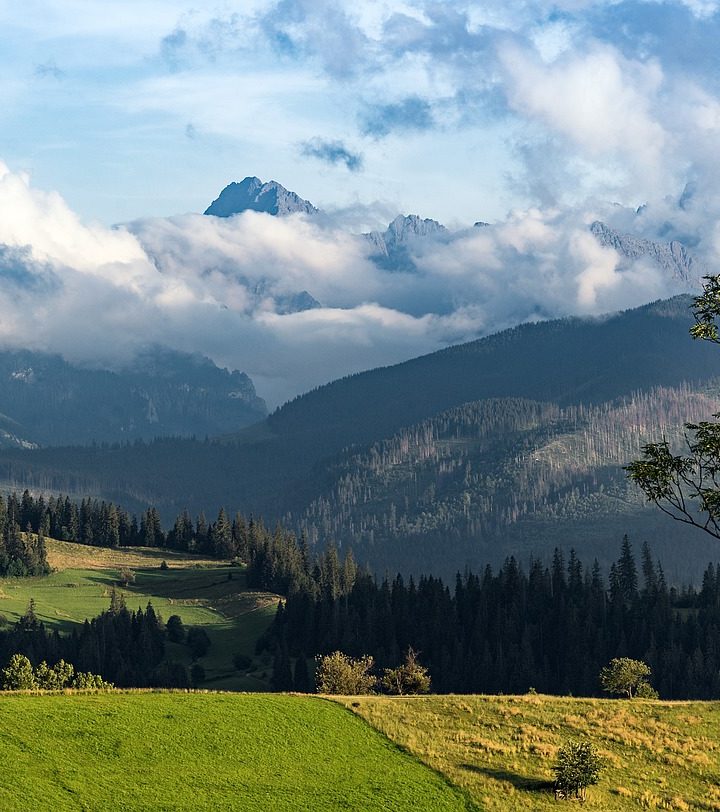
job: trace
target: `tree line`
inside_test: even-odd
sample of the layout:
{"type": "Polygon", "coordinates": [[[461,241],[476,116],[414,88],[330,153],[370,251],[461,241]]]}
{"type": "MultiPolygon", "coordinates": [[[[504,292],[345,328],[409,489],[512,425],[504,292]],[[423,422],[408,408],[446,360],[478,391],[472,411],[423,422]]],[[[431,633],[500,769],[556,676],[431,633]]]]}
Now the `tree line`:
{"type": "Polygon", "coordinates": [[[287,536],[256,551],[249,565],[252,582],[258,587],[282,592],[286,597],[258,649],[274,651],[277,687],[294,688],[292,663],[303,681],[309,658],[339,650],[353,657],[371,656],[379,669],[394,666],[409,648],[417,652],[428,669],[434,691],[460,693],[521,693],[532,689],[549,694],[600,695],[599,672],[611,659],[627,657],[644,661],[652,669],[654,686],[662,698],[720,698],[720,648],[717,643],[720,623],[720,566],[708,565],[701,590],[668,588],[661,565],[655,561],[645,543],[639,568],[630,543],[625,537],[619,558],[612,566],[606,580],[597,562],[587,568],[572,550],[567,558],[557,549],[549,567],[535,560],[526,572],[511,556],[497,572],[488,566],[482,574],[458,575],[452,586],[433,576],[378,580],[357,568],[350,553],[342,561],[333,546],[316,560],[309,559],[306,547],[287,536]]]}
{"type": "Polygon", "coordinates": [[[0,498],[0,533],[5,547],[0,552],[0,575],[29,575],[44,574],[45,558],[43,540],[48,537],[101,547],[140,546],[167,548],[225,559],[245,558],[261,525],[237,513],[232,521],[222,507],[215,521],[208,521],[202,512],[193,519],[187,509],[179,514],[169,530],[164,530],[159,513],[155,507],[149,507],[138,517],[112,502],[90,498],[76,502],[65,496],[35,497],[26,489],[19,497],[16,492],[0,498]],[[23,550],[20,545],[32,543],[40,546],[23,550]],[[7,551],[8,565],[3,564],[2,552],[7,551]],[[36,535],[40,539],[29,539],[28,533],[36,535]],[[12,566],[13,558],[19,562],[12,566]]]}

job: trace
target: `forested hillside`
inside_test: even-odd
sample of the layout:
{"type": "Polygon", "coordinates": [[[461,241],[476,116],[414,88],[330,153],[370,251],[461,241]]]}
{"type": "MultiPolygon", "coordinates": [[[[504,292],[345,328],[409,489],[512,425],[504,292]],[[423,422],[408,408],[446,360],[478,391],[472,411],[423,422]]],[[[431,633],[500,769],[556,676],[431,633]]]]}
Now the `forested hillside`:
{"type": "MultiPolygon", "coordinates": [[[[359,557],[377,570],[427,571],[438,566],[444,573],[501,559],[508,550],[539,554],[557,544],[574,545],[606,561],[603,550],[626,531],[652,533],[669,568],[686,577],[688,555],[678,555],[677,526],[642,506],[642,499],[626,485],[622,467],[666,426],[676,432],[684,420],[706,418],[719,408],[712,382],[720,375],[720,352],[705,342],[693,342],[688,335],[691,298],[679,297],[602,319],[570,319],[527,325],[392,367],[375,370],[337,381],[286,404],[263,422],[217,440],[163,439],[149,443],[28,450],[7,449],[0,452],[0,484],[9,489],[43,491],[107,499],[138,512],[153,504],[166,525],[182,510],[214,512],[219,506],[263,516],[268,523],[281,518],[321,544],[332,538],[357,549],[359,557]]],[[[701,549],[704,542],[693,536],[688,549],[701,549]]]]}
{"type": "Polygon", "coordinates": [[[123,441],[172,435],[181,436],[219,434],[261,420],[266,413],[265,403],[256,395],[252,381],[242,373],[218,368],[209,359],[153,347],[146,351],[124,370],[114,371],[86,368],[69,363],[57,355],[26,351],[0,351],[0,447],[31,447],[35,445],[63,445],[123,441]]]}
{"type": "MultiPolygon", "coordinates": [[[[352,548],[361,560],[382,561],[389,571],[451,573],[452,566],[481,568],[487,561],[497,562],[519,549],[542,556],[554,536],[605,561],[603,545],[581,533],[571,538],[576,523],[601,519],[608,525],[607,540],[624,525],[649,530],[665,518],[643,508],[644,497],[626,477],[622,467],[639,454],[642,444],[661,427],[670,440],[680,443],[682,422],[701,420],[720,410],[720,390],[713,385],[700,393],[684,387],[653,389],[603,404],[566,406],[519,399],[493,399],[468,403],[399,432],[387,440],[347,454],[328,469],[334,483],[300,515],[286,517],[314,542],[327,537],[352,548]]],[[[672,548],[664,550],[662,542],[658,548],[675,563],[672,548]]]]}

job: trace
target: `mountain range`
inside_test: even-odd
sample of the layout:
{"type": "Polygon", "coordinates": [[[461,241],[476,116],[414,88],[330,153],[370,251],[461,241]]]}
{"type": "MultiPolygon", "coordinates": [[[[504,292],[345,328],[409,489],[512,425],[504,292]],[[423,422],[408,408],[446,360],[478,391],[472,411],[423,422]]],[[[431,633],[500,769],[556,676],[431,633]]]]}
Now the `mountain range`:
{"type": "Polygon", "coordinates": [[[396,365],[346,377],[292,400],[261,422],[214,440],[166,439],[120,446],[0,450],[0,482],[7,487],[71,493],[115,500],[135,509],[154,503],[168,522],[183,509],[213,511],[220,505],[287,523],[320,545],[331,539],[353,548],[357,557],[376,570],[451,573],[466,566],[476,568],[509,555],[547,557],[556,544],[608,562],[624,532],[651,539],[670,572],[688,578],[706,563],[713,550],[702,535],[685,530],[651,508],[627,484],[622,466],[638,455],[642,444],[665,433],[676,437],[684,420],[705,418],[720,408],[720,354],[715,347],[688,338],[690,297],[678,297],[603,318],[559,320],[525,325],[396,365]]]}
{"type": "MultiPolygon", "coordinates": [[[[434,571],[447,575],[466,566],[476,568],[510,554],[545,556],[556,543],[605,560],[624,531],[649,533],[679,573],[692,574],[694,564],[677,543],[682,536],[687,551],[702,549],[703,541],[648,508],[627,483],[622,466],[639,455],[642,444],[665,433],[678,439],[684,419],[700,419],[720,410],[720,354],[713,346],[688,339],[692,298],[683,296],[596,318],[569,318],[526,324],[401,363],[345,377],[296,397],[269,415],[247,374],[217,368],[209,359],[154,347],[120,370],[96,370],[73,365],[58,356],[24,350],[0,351],[0,487],[114,500],[135,511],[154,504],[167,522],[183,509],[213,512],[220,505],[285,523],[319,545],[331,540],[353,548],[358,558],[376,570],[434,571]]],[[[399,214],[385,230],[358,236],[369,244],[372,261],[397,274],[415,274],[414,258],[429,244],[454,240],[456,234],[434,220],[399,214]]],[[[616,231],[596,220],[588,229],[601,246],[610,247],[628,262],[647,261],[688,290],[696,287],[705,269],[681,242],[660,243],[616,231]]],[[[277,183],[250,177],[226,187],[204,214],[228,219],[249,210],[277,216],[323,217],[313,205],[277,183]]],[[[309,290],[298,290],[274,299],[275,312],[293,313],[322,306],[309,290]]],[[[260,278],[249,291],[259,300],[274,295],[260,278]]],[[[478,221],[472,229],[494,228],[478,221]]]]}
{"type": "MultiPolygon", "coordinates": [[[[690,289],[698,288],[702,277],[708,273],[707,269],[681,241],[660,242],[621,232],[596,219],[588,228],[601,246],[613,248],[627,263],[643,258],[659,268],[665,276],[690,289]]],[[[414,214],[400,214],[388,224],[386,231],[371,231],[362,235],[371,246],[370,258],[381,268],[392,271],[414,271],[413,251],[430,242],[440,240],[449,241],[466,231],[453,232],[437,221],[414,214]]],[[[249,176],[238,182],[232,182],[223,189],[217,199],[205,210],[204,214],[227,218],[245,211],[262,212],[281,217],[297,214],[316,216],[322,213],[314,205],[275,181],[264,182],[257,177],[249,176]]],[[[492,227],[488,222],[476,221],[473,228],[492,227]]],[[[301,291],[305,295],[316,301],[310,292],[301,291]]]]}

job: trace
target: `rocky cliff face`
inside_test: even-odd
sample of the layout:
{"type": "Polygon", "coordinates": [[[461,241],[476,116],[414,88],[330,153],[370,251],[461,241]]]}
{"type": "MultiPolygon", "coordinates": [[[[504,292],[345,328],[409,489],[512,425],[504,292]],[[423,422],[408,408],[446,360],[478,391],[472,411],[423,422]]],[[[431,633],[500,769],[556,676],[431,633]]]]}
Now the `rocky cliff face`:
{"type": "Polygon", "coordinates": [[[284,216],[298,212],[314,215],[318,210],[308,201],[301,198],[295,193],[286,189],[280,184],[274,181],[263,183],[258,177],[247,177],[239,183],[233,182],[224,188],[217,199],[205,210],[204,214],[222,217],[229,217],[247,210],[267,213],[277,216],[284,216]]]}
{"type": "Polygon", "coordinates": [[[432,219],[422,218],[416,215],[399,215],[388,225],[386,232],[373,231],[363,236],[377,249],[376,253],[381,256],[389,257],[417,239],[427,238],[449,233],[445,226],[432,219]]]}
{"type": "MultiPolygon", "coordinates": [[[[599,221],[595,221],[589,228],[601,245],[613,248],[629,264],[640,259],[645,259],[659,267],[666,277],[678,283],[678,290],[694,290],[700,286],[702,277],[708,274],[707,268],[695,258],[684,244],[676,240],[662,242],[622,233],[599,221]]],[[[425,241],[439,240],[452,241],[457,235],[435,220],[414,215],[398,215],[384,231],[374,231],[361,235],[368,242],[370,258],[380,267],[391,272],[412,272],[416,270],[414,255],[425,241]]],[[[226,217],[248,210],[262,212],[277,216],[285,216],[298,212],[313,215],[319,211],[308,201],[274,181],[265,183],[256,177],[246,177],[242,182],[229,184],[204,214],[226,217]]],[[[276,301],[277,312],[293,312],[319,306],[311,292],[299,291],[276,301]]],[[[271,294],[270,288],[261,284],[257,295],[271,294]]],[[[484,221],[476,221],[473,227],[494,228],[484,221]]]]}
{"type": "Polygon", "coordinates": [[[661,243],[618,232],[599,221],[594,221],[590,228],[600,244],[614,249],[623,257],[629,260],[635,260],[646,257],[654,262],[670,277],[691,287],[699,287],[701,278],[709,272],[694,258],[682,243],[674,240],[667,243],[661,243]]]}

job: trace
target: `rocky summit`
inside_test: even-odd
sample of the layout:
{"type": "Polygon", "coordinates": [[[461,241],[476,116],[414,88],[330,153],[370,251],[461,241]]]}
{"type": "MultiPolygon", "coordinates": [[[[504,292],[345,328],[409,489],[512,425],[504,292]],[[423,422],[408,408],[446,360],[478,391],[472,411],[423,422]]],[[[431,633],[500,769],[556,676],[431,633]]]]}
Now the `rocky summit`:
{"type": "Polygon", "coordinates": [[[217,199],[205,210],[204,214],[220,217],[229,217],[247,210],[267,213],[277,216],[285,216],[299,212],[314,215],[318,210],[308,201],[274,181],[265,183],[256,177],[247,177],[240,182],[233,182],[224,188],[217,199]]]}

